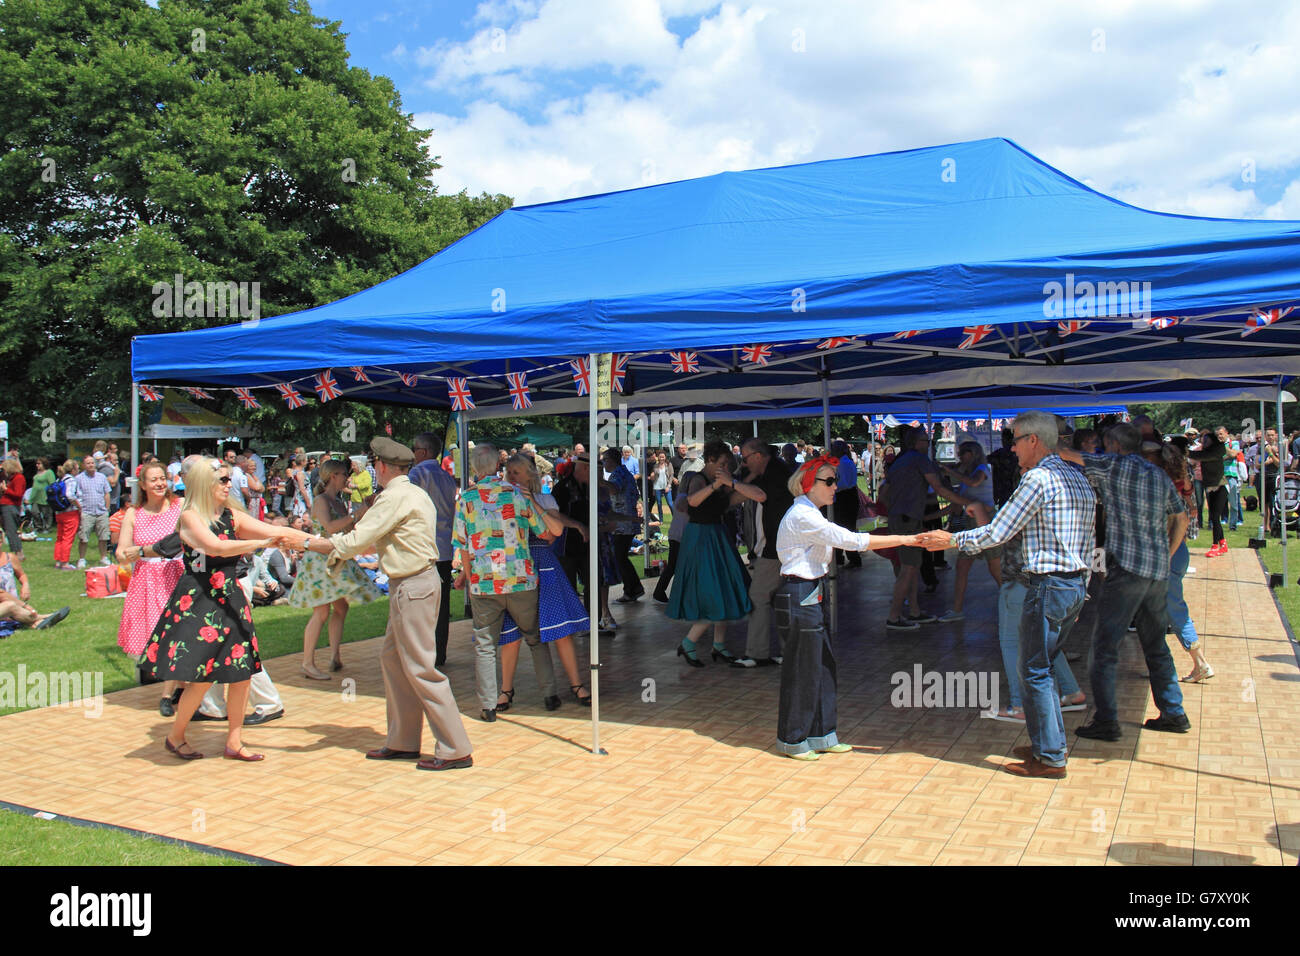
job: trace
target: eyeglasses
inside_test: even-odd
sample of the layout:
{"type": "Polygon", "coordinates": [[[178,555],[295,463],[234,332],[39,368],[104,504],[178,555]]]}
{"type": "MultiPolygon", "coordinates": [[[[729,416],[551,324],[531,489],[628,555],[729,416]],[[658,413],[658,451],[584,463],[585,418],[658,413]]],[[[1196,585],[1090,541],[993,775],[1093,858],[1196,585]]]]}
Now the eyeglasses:
{"type": "Polygon", "coordinates": [[[1032,437],[1032,433],[1028,433],[1015,436],[1013,436],[1012,447],[1013,447],[1021,440],[1027,438],[1032,437]]]}
{"type": "Polygon", "coordinates": [[[229,485],[232,480],[230,476],[222,476],[217,479],[220,484],[225,485],[229,485]]]}

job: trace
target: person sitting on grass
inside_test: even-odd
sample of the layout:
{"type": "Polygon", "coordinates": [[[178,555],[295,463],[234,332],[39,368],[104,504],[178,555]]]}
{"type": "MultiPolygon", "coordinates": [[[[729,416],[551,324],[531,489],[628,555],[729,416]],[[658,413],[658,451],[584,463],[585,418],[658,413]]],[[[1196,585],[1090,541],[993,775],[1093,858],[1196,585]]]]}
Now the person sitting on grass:
{"type": "Polygon", "coordinates": [[[28,602],[31,596],[30,584],[21,563],[21,557],[14,553],[0,551],[0,638],[6,637],[21,627],[30,627],[36,629],[45,629],[58,623],[68,616],[71,607],[64,607],[51,614],[40,614],[28,602]]]}

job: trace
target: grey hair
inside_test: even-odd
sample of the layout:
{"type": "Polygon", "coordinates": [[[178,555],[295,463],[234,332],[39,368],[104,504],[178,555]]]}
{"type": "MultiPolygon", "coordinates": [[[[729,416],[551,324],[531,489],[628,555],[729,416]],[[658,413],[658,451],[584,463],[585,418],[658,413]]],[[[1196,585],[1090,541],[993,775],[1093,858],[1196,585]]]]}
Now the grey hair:
{"type": "Polygon", "coordinates": [[[472,472],[477,478],[497,472],[499,465],[499,456],[498,449],[490,443],[482,442],[475,445],[470,454],[472,472]]]}
{"type": "Polygon", "coordinates": [[[1142,441],[1140,429],[1135,424],[1120,422],[1107,431],[1106,438],[1115,444],[1120,454],[1131,454],[1138,451],[1142,441]]]}
{"type": "Polygon", "coordinates": [[[1014,422],[1015,430],[1021,435],[1032,434],[1037,436],[1045,449],[1050,452],[1056,448],[1059,438],[1057,419],[1055,415],[1041,411],[1025,411],[1015,417],[1014,422]]]}

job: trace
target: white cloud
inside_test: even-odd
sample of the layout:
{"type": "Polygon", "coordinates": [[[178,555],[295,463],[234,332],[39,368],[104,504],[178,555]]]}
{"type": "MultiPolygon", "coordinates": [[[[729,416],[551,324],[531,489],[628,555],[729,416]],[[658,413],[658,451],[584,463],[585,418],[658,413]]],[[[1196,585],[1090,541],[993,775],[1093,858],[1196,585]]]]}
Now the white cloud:
{"type": "Polygon", "coordinates": [[[554,0],[532,3],[500,1],[479,8],[480,30],[464,44],[434,44],[419,51],[429,84],[463,99],[463,114],[419,114],[417,124],[436,129],[429,146],[446,164],[434,179],[442,190],[503,191],[526,203],[734,170],[1004,135],[1093,187],[1138,205],[1198,215],[1300,216],[1300,183],[1274,182],[1280,171],[1300,168],[1300,117],[1293,105],[1300,82],[1300,10],[1285,3],[1108,3],[1082,10],[1018,0],[996,6],[928,0],[745,2],[554,0]],[[665,26],[668,16],[703,15],[697,30],[680,42],[665,26]],[[1257,179],[1243,178],[1243,163],[1250,164],[1257,179]],[[1269,205],[1260,194],[1283,197],[1269,205]]]}

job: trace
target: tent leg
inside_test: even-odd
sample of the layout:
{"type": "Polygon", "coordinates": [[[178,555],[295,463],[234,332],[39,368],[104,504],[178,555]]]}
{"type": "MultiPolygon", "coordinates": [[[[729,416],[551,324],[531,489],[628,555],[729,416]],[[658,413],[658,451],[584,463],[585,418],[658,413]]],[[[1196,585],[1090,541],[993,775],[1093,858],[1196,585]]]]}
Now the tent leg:
{"type": "MultiPolygon", "coordinates": [[[[838,593],[837,566],[833,558],[828,569],[828,599],[830,603],[830,629],[832,638],[838,633],[838,612],[837,599],[838,593]]],[[[829,455],[831,441],[829,405],[829,383],[825,357],[822,361],[822,394],[824,446],[829,455]]],[[[828,519],[834,521],[834,510],[833,505],[828,509],[828,519]]]]}
{"type": "Polygon", "coordinates": [[[597,539],[599,532],[598,499],[601,470],[597,437],[598,356],[593,353],[588,356],[590,375],[588,414],[589,501],[588,522],[589,533],[587,590],[589,607],[589,658],[592,735],[591,753],[604,756],[607,752],[600,747],[599,705],[600,701],[599,674],[599,616],[601,612],[599,577],[599,545],[597,539]]]}
{"type": "Polygon", "coordinates": [[[137,481],[135,469],[139,461],[139,387],[134,381],[131,385],[131,444],[130,461],[125,469],[128,475],[127,486],[133,497],[135,485],[137,481]]]}
{"type": "MultiPolygon", "coordinates": [[[[1279,437],[1279,448],[1278,487],[1285,502],[1285,478],[1286,440],[1283,421],[1282,380],[1279,376],[1276,403],[1276,420],[1279,437]]],[[[1288,579],[1288,550],[1287,512],[1284,506],[1281,517],[1282,577],[1282,587],[1286,588],[1288,579]]]]}
{"type": "Polygon", "coordinates": [[[1265,487],[1264,475],[1265,471],[1265,439],[1266,423],[1264,402],[1261,398],[1259,408],[1259,423],[1257,435],[1257,449],[1258,489],[1259,503],[1258,507],[1260,522],[1258,538],[1262,541],[1266,541],[1266,531],[1267,517],[1269,505],[1265,501],[1264,491],[1265,487]]]}

